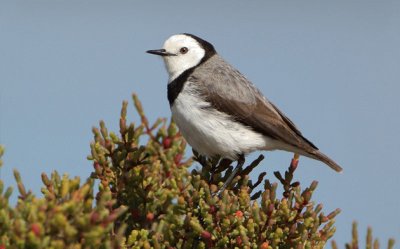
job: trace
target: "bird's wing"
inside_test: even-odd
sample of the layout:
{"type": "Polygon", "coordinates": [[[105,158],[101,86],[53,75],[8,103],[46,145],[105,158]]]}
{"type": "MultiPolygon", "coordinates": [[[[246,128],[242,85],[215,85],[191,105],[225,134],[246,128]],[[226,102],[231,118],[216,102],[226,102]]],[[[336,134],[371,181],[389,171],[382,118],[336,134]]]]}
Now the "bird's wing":
{"type": "Polygon", "coordinates": [[[313,151],[318,148],[305,138],[290,119],[285,116],[279,109],[266,99],[254,85],[245,78],[242,74],[222,60],[217,63],[209,65],[205,63],[203,69],[194,71],[189,80],[197,84],[200,93],[216,109],[229,115],[238,121],[258,132],[268,137],[270,137],[306,151],[313,151]]]}

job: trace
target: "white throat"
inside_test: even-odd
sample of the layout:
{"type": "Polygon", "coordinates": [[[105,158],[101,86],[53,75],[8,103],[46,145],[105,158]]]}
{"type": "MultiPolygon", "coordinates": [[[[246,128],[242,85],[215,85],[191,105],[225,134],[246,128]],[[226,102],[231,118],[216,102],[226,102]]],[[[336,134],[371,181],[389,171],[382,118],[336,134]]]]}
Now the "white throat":
{"type": "Polygon", "coordinates": [[[166,68],[169,75],[169,78],[168,83],[172,82],[174,80],[178,77],[185,71],[190,68],[197,65],[198,64],[188,67],[182,67],[177,63],[170,60],[168,60],[164,58],[166,68]]]}
{"type": "Polygon", "coordinates": [[[205,51],[197,41],[191,37],[186,35],[175,35],[167,39],[163,47],[168,53],[175,54],[170,56],[165,56],[163,57],[165,64],[167,70],[169,75],[169,83],[175,79],[180,76],[183,72],[199,64],[205,55],[205,51]],[[184,47],[187,52],[181,52],[184,47]]]}

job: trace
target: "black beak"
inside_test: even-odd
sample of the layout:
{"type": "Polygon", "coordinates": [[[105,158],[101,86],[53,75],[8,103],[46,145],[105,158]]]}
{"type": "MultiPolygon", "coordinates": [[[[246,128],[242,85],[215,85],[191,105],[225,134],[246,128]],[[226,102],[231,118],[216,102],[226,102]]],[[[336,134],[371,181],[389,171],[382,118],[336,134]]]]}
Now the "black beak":
{"type": "Polygon", "coordinates": [[[158,49],[156,50],[151,50],[145,51],[148,53],[157,55],[162,56],[176,56],[176,54],[170,53],[168,52],[164,49],[158,49]]]}

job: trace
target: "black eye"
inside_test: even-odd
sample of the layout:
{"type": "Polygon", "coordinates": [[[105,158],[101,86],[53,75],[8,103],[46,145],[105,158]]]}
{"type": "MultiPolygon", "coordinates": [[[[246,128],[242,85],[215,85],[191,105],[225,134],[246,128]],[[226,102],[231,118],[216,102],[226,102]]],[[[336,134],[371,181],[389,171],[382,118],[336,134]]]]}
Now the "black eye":
{"type": "Polygon", "coordinates": [[[187,47],[183,47],[180,49],[180,53],[185,54],[188,52],[188,48],[187,47]]]}

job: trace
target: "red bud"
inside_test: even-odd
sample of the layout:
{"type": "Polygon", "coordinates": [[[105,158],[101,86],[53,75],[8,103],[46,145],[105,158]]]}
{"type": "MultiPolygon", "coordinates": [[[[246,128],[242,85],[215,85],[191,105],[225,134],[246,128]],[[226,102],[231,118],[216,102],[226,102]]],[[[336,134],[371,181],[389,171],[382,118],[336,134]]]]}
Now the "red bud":
{"type": "Polygon", "coordinates": [[[97,171],[101,169],[100,164],[98,162],[94,162],[93,165],[95,170],[97,171]]]}
{"type": "Polygon", "coordinates": [[[150,212],[148,213],[147,213],[146,217],[147,221],[153,221],[154,219],[154,214],[150,212]]]}
{"type": "Polygon", "coordinates": [[[211,235],[207,230],[206,232],[205,230],[201,232],[201,236],[202,238],[207,240],[211,239],[211,235]]]}
{"type": "Polygon", "coordinates": [[[235,213],[236,217],[241,218],[243,217],[243,212],[239,210],[235,213]]]}
{"type": "Polygon", "coordinates": [[[167,149],[171,147],[172,142],[171,138],[167,137],[165,139],[164,137],[163,144],[162,142],[164,149],[167,149]]]}
{"type": "Polygon", "coordinates": [[[94,212],[91,214],[90,221],[93,225],[94,224],[98,222],[100,217],[98,213],[96,212],[94,212]]]}
{"type": "Polygon", "coordinates": [[[209,211],[209,213],[214,214],[216,211],[216,207],[213,205],[211,205],[209,211]]]}
{"type": "Polygon", "coordinates": [[[269,243],[267,242],[263,242],[260,247],[260,249],[267,249],[269,247],[269,243]]]}
{"type": "Polygon", "coordinates": [[[293,171],[297,168],[299,162],[298,158],[293,158],[291,162],[291,163],[290,167],[294,170],[293,171]]]}
{"type": "Polygon", "coordinates": [[[181,160],[182,160],[182,154],[177,154],[174,159],[175,164],[178,165],[179,165],[181,160]]]}
{"type": "Polygon", "coordinates": [[[238,246],[242,245],[242,241],[243,242],[241,237],[239,236],[237,236],[236,241],[237,245],[240,245],[238,246]]]}
{"type": "Polygon", "coordinates": [[[34,223],[32,224],[31,225],[31,230],[38,238],[40,235],[40,231],[41,229],[39,225],[40,224],[34,223]]]}

